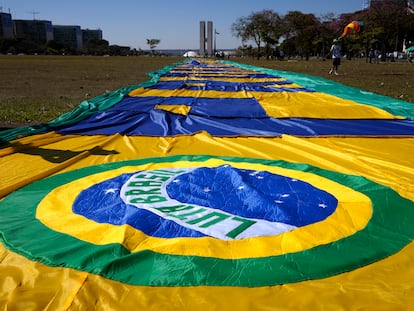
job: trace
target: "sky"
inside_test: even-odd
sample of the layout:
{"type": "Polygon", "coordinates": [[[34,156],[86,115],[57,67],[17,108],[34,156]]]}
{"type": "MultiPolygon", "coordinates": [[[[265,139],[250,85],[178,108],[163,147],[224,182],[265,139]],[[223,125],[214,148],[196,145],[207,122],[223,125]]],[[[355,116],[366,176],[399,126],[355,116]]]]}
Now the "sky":
{"type": "Polygon", "coordinates": [[[351,13],[362,9],[364,0],[265,0],[211,0],[207,1],[185,0],[120,0],[116,1],[96,0],[74,0],[68,1],[46,0],[0,0],[0,7],[4,13],[11,13],[13,19],[28,19],[49,20],[54,25],[79,25],[83,29],[101,29],[103,33],[103,38],[113,44],[144,50],[149,49],[146,39],[160,39],[160,44],[155,49],[159,50],[172,49],[199,50],[199,21],[213,21],[213,27],[216,31],[216,46],[218,50],[233,49],[241,45],[241,41],[232,35],[231,26],[238,18],[248,16],[254,12],[270,9],[283,16],[290,11],[300,11],[304,13],[312,13],[318,17],[330,13],[337,15],[344,13],[351,13]]]}

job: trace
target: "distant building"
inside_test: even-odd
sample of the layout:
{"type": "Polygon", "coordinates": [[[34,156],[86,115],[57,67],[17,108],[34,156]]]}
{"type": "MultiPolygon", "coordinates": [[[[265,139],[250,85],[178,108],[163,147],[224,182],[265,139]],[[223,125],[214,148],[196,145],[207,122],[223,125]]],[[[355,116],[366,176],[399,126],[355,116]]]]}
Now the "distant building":
{"type": "MultiPolygon", "coordinates": [[[[63,44],[77,50],[79,50],[86,46],[88,42],[91,42],[92,46],[102,44],[103,36],[101,29],[81,29],[81,26],[73,25],[52,25],[52,21],[42,20],[15,20],[10,13],[3,13],[0,6],[0,38],[9,38],[20,37],[25,39],[29,39],[41,44],[47,43],[49,41],[54,40],[58,43],[63,44]],[[102,42],[92,42],[94,41],[102,41],[102,42]]],[[[127,50],[123,47],[115,48],[123,53],[127,50]]],[[[108,42],[106,42],[106,46],[108,46],[108,42]]]]}
{"type": "Polygon", "coordinates": [[[13,20],[14,32],[15,36],[27,36],[31,39],[38,42],[45,43],[51,40],[53,40],[54,36],[53,32],[52,23],[51,21],[41,20],[13,20]]]}
{"type": "Polygon", "coordinates": [[[214,56],[213,45],[213,22],[211,21],[207,21],[207,53],[209,57],[210,57],[214,56]]]}
{"type": "Polygon", "coordinates": [[[59,43],[68,45],[70,47],[77,50],[82,48],[83,46],[82,34],[81,27],[79,26],[57,25],[54,25],[53,28],[54,40],[59,43]]]}
{"type": "Polygon", "coordinates": [[[12,18],[11,14],[5,13],[0,12],[0,37],[6,38],[10,38],[14,36],[13,29],[12,18]]]}
{"type": "Polygon", "coordinates": [[[205,56],[206,52],[206,34],[205,25],[205,21],[200,21],[200,44],[199,55],[204,56],[205,56]]]}
{"type": "Polygon", "coordinates": [[[206,27],[206,22],[204,21],[200,21],[200,44],[199,55],[204,56],[210,56],[210,57],[214,55],[213,46],[213,22],[211,21],[207,21],[207,30],[206,27]],[[207,43],[207,47],[206,49],[206,45],[207,43]]]}
{"type": "Polygon", "coordinates": [[[102,40],[103,38],[102,30],[98,29],[82,29],[82,40],[84,45],[88,42],[92,40],[102,40]]]}

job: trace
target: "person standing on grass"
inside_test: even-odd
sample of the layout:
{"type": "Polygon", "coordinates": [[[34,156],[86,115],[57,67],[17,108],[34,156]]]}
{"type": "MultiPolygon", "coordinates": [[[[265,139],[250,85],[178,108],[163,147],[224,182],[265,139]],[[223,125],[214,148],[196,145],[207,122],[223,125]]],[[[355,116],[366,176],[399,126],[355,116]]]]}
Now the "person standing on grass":
{"type": "Polygon", "coordinates": [[[369,63],[372,63],[372,59],[374,58],[374,52],[373,48],[370,48],[369,53],[368,51],[368,56],[367,61],[367,63],[369,59],[369,63]]]}
{"type": "Polygon", "coordinates": [[[333,74],[338,75],[338,69],[341,62],[341,56],[342,58],[341,51],[341,46],[338,39],[334,39],[330,51],[331,56],[332,54],[332,66],[330,70],[329,69],[329,74],[335,73],[333,74]]]}
{"type": "Polygon", "coordinates": [[[378,64],[379,64],[380,55],[381,53],[379,49],[377,47],[374,51],[375,63],[378,64]]]}

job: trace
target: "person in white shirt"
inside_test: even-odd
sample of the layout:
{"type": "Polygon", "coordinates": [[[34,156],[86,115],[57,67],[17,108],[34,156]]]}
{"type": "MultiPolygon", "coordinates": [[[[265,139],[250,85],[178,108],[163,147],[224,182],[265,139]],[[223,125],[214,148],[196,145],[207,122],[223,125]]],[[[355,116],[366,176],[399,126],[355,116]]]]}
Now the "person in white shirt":
{"type": "Polygon", "coordinates": [[[329,74],[335,73],[333,74],[338,75],[338,69],[341,62],[341,56],[342,58],[341,51],[341,46],[338,39],[334,39],[330,51],[331,56],[332,54],[332,66],[329,72],[329,74]]]}

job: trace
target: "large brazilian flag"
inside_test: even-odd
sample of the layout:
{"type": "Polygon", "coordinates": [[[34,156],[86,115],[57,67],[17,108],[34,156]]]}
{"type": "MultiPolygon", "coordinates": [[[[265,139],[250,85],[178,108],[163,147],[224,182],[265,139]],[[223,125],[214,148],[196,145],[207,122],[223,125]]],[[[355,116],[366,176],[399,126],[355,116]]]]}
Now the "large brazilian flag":
{"type": "Polygon", "coordinates": [[[150,73],[150,81],[117,90],[82,103],[74,110],[46,124],[0,132],[0,310],[407,310],[414,304],[414,120],[414,108],[411,104],[359,90],[314,77],[249,66],[227,61],[187,60],[150,73]]]}

